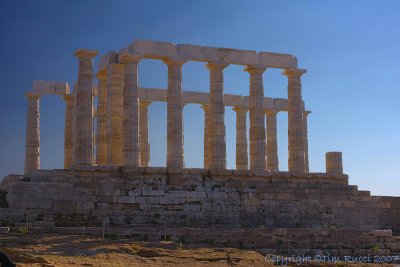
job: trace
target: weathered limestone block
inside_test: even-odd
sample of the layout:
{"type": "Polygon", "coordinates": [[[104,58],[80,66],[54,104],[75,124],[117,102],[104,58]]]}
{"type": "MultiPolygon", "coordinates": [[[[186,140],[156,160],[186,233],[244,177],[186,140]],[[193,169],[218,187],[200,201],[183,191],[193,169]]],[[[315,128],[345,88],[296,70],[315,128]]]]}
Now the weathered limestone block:
{"type": "Polygon", "coordinates": [[[177,46],[178,51],[178,55],[180,58],[193,60],[194,61],[206,62],[213,61],[217,61],[220,59],[219,56],[219,52],[218,48],[202,46],[181,44],[177,46]]]}
{"type": "Polygon", "coordinates": [[[137,40],[135,41],[129,45],[128,49],[129,53],[133,54],[137,54],[145,56],[147,58],[161,59],[170,58],[175,58],[178,56],[177,53],[177,47],[175,44],[167,42],[153,41],[137,40]]]}
{"type": "Polygon", "coordinates": [[[75,56],[79,59],[79,63],[78,78],[76,90],[76,117],[75,138],[76,144],[74,141],[74,160],[76,165],[93,165],[93,58],[99,53],[96,51],[86,50],[82,49],[75,52],[75,56]]]}
{"type": "Polygon", "coordinates": [[[259,56],[256,51],[242,50],[235,49],[219,48],[219,55],[220,59],[229,64],[250,65],[258,65],[259,63],[259,56]]]}
{"type": "Polygon", "coordinates": [[[24,173],[27,174],[35,171],[40,168],[40,121],[39,104],[39,100],[40,94],[31,92],[26,94],[28,101],[28,105],[26,133],[26,141],[25,164],[25,169],[24,173]]]}
{"type": "Polygon", "coordinates": [[[327,152],[326,155],[326,172],[328,173],[332,173],[343,174],[342,159],[342,153],[340,152],[327,152]]]}
{"type": "Polygon", "coordinates": [[[306,70],[296,69],[288,69],[283,72],[288,78],[288,123],[289,121],[288,129],[289,157],[288,161],[289,171],[299,174],[304,173],[304,150],[303,127],[303,110],[302,106],[301,83],[300,77],[306,72],[306,70]]]}
{"type": "Polygon", "coordinates": [[[124,64],[114,63],[108,66],[108,70],[107,72],[108,76],[107,81],[107,158],[107,165],[122,165],[122,159],[123,119],[123,99],[124,77],[124,64]]]}
{"type": "Polygon", "coordinates": [[[276,53],[266,52],[260,52],[259,54],[258,52],[260,60],[258,64],[259,64],[266,67],[278,68],[287,69],[296,69],[297,67],[297,59],[296,57],[292,55],[276,53]]]}
{"type": "Polygon", "coordinates": [[[57,94],[62,96],[65,95],[70,94],[70,88],[68,83],[62,82],[53,81],[35,80],[33,83],[33,91],[37,93],[44,94],[57,94]]]}

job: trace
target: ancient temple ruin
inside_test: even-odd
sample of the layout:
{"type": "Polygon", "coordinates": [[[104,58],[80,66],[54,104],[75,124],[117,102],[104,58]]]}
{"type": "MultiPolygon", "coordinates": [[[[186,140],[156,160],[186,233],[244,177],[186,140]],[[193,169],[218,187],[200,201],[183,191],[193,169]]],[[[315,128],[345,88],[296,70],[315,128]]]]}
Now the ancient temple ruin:
{"type": "MultiPolygon", "coordinates": [[[[26,144],[25,175],[8,175],[0,187],[7,192],[8,208],[1,209],[0,223],[16,225],[23,223],[28,217],[35,227],[55,230],[67,226],[85,226],[85,232],[106,223],[115,229],[125,228],[124,233],[159,236],[157,225],[164,225],[170,235],[196,238],[210,234],[216,237],[222,232],[212,232],[215,228],[248,230],[252,228],[273,229],[298,229],[300,234],[306,229],[327,229],[338,231],[400,230],[400,197],[373,196],[348,183],[348,176],[343,173],[341,152],[327,152],[326,157],[326,173],[309,172],[308,158],[307,117],[309,113],[302,99],[301,76],[307,71],[298,67],[296,56],[284,54],[149,41],[135,41],[118,52],[109,52],[101,56],[95,72],[93,68],[93,60],[99,52],[90,50],[78,50],[74,53],[79,62],[78,78],[72,93],[67,82],[35,81],[31,92],[27,92],[28,106],[26,144]],[[40,144],[39,99],[42,94],[59,94],[65,99],[64,170],[40,170],[40,144]],[[183,107],[189,103],[200,104],[204,112],[204,168],[184,168],[183,107]],[[150,151],[148,136],[148,107],[155,101],[167,102],[167,166],[149,167],[150,151]],[[138,81],[138,63],[145,58],[161,60],[168,66],[168,89],[142,88],[138,81]],[[210,73],[210,93],[186,92],[182,90],[182,66],[188,61],[205,62],[210,73]],[[248,96],[224,94],[224,68],[231,64],[243,65],[250,78],[248,96]],[[288,99],[264,97],[263,74],[267,68],[280,68],[288,80],[288,99]],[[236,169],[226,169],[225,106],[232,107],[236,114],[236,169]],[[288,171],[279,171],[276,116],[278,112],[288,112],[288,171]],[[249,141],[246,136],[246,113],[250,113],[249,141]],[[182,227],[197,228],[185,232],[182,227]],[[155,227],[145,231],[149,225],[155,227]]],[[[236,238],[234,232],[224,238],[236,238]]]]}

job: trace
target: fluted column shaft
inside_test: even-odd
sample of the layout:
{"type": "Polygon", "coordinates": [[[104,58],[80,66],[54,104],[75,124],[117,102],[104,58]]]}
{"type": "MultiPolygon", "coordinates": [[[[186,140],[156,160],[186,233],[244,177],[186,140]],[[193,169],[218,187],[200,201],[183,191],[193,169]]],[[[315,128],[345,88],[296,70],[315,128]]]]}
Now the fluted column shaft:
{"type": "Polygon", "coordinates": [[[204,104],[201,106],[204,111],[204,168],[208,169],[209,167],[210,169],[210,111],[209,106],[208,104],[204,104]]]}
{"type": "Polygon", "coordinates": [[[112,63],[108,65],[107,88],[107,159],[107,165],[122,165],[122,160],[123,124],[123,100],[124,78],[124,64],[112,63]]]}
{"type": "Polygon", "coordinates": [[[168,68],[168,79],[167,102],[167,167],[171,170],[180,169],[184,167],[183,126],[183,110],[182,87],[182,66],[185,61],[175,60],[168,59],[164,61],[168,68]]]}
{"type": "Polygon", "coordinates": [[[98,93],[97,116],[97,125],[96,160],[96,165],[107,165],[107,125],[106,127],[107,119],[107,92],[106,88],[107,82],[107,71],[102,71],[97,74],[98,82],[98,93]]]}
{"type": "Polygon", "coordinates": [[[40,123],[39,100],[40,94],[30,92],[25,94],[28,100],[27,111],[26,138],[25,168],[24,173],[28,174],[39,169],[40,167],[40,123]]]}
{"type": "Polygon", "coordinates": [[[139,97],[138,74],[138,65],[141,58],[130,55],[124,55],[120,58],[125,64],[125,82],[123,94],[123,114],[124,118],[123,125],[123,166],[129,166],[136,167],[140,166],[139,134],[139,97]]]}
{"type": "Polygon", "coordinates": [[[68,94],[63,97],[65,101],[66,105],[65,112],[64,135],[64,169],[70,169],[70,168],[73,163],[73,127],[74,105],[74,100],[72,95],[68,94]]]}
{"type": "Polygon", "coordinates": [[[79,60],[79,64],[76,99],[76,129],[75,133],[76,137],[76,143],[74,151],[75,155],[74,156],[75,164],[80,165],[93,165],[93,59],[98,53],[97,51],[81,50],[75,51],[75,55],[79,60]]]}
{"type": "Polygon", "coordinates": [[[266,169],[265,154],[265,125],[263,105],[264,96],[263,81],[262,75],[266,68],[257,68],[249,67],[245,69],[250,73],[250,88],[249,105],[250,127],[250,169],[253,170],[261,170],[261,171],[266,169]]]}
{"type": "Polygon", "coordinates": [[[308,173],[309,171],[309,166],[308,149],[308,118],[307,120],[308,115],[312,112],[308,111],[304,111],[303,116],[303,131],[304,149],[304,172],[308,173]]]}
{"type": "Polygon", "coordinates": [[[288,145],[289,151],[288,161],[289,171],[296,173],[304,173],[304,151],[303,128],[303,110],[302,105],[301,82],[301,75],[305,73],[305,70],[295,69],[289,69],[284,71],[284,73],[288,78],[288,145]]]}
{"type": "Polygon", "coordinates": [[[277,115],[278,111],[274,110],[267,110],[266,113],[266,122],[267,128],[266,126],[267,138],[266,150],[267,160],[267,170],[272,171],[279,171],[278,147],[277,142],[277,115]]]}
{"type": "Polygon", "coordinates": [[[140,101],[139,104],[140,109],[139,116],[139,127],[140,149],[140,165],[146,168],[149,164],[150,158],[150,147],[148,135],[149,122],[148,121],[148,108],[151,103],[152,102],[140,101]]]}
{"type": "Polygon", "coordinates": [[[224,103],[223,78],[223,70],[228,65],[224,64],[214,63],[210,63],[206,65],[210,71],[210,169],[226,169],[226,136],[224,119],[225,109],[224,103]]]}
{"type": "Polygon", "coordinates": [[[248,168],[248,151],[247,138],[246,134],[247,130],[246,122],[247,116],[247,109],[242,108],[238,107],[233,108],[233,109],[236,113],[236,169],[241,170],[247,170],[248,168]]]}

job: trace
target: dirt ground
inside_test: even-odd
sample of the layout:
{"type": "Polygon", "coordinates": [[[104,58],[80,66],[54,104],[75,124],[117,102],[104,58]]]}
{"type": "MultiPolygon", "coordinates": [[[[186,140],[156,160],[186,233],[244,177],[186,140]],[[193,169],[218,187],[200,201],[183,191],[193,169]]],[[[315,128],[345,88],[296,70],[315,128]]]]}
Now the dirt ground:
{"type": "MultiPolygon", "coordinates": [[[[41,266],[45,267],[56,266],[179,266],[275,266],[273,263],[267,263],[264,256],[259,252],[251,250],[219,247],[207,244],[184,244],[173,242],[139,242],[134,240],[110,238],[103,239],[98,237],[77,235],[35,234],[0,234],[0,250],[9,255],[18,266],[41,266]]],[[[357,264],[332,263],[328,264],[316,263],[308,263],[301,266],[395,266],[397,265],[357,264]]],[[[293,262],[290,266],[300,266],[293,262]]]]}

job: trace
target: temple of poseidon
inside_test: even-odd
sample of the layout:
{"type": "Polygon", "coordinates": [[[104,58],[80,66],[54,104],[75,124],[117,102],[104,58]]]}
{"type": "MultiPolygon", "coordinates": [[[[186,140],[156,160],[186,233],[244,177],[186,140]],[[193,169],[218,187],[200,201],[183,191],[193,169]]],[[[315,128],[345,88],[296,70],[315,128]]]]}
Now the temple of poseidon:
{"type": "Polygon", "coordinates": [[[272,249],[279,249],[270,236],[280,236],[281,240],[290,240],[293,249],[307,247],[299,241],[306,234],[318,234],[322,243],[335,247],[339,239],[354,242],[391,244],[393,250],[400,250],[400,242],[391,233],[400,231],[400,197],[373,196],[348,183],[348,176],[343,173],[341,152],[326,152],[326,173],[309,172],[308,153],[307,117],[310,113],[302,100],[301,76],[307,71],[298,67],[297,58],[293,55],[192,45],[180,45],[164,42],[137,40],[117,52],[111,51],[101,56],[94,72],[93,60],[98,54],[96,50],[79,49],[74,54],[79,64],[77,80],[71,92],[68,82],[34,81],[32,90],[27,93],[27,116],[25,170],[24,175],[7,175],[0,187],[6,194],[7,206],[0,209],[0,223],[4,226],[16,227],[28,224],[32,231],[58,231],[96,233],[106,225],[111,233],[156,239],[164,235],[172,239],[184,237],[188,240],[223,240],[231,244],[252,244],[272,249]],[[40,170],[40,119],[39,100],[43,94],[61,95],[65,101],[64,158],[64,169],[40,170]],[[199,104],[204,111],[204,168],[184,168],[183,108],[185,104],[199,104]],[[148,137],[148,107],[155,101],[167,102],[167,166],[149,167],[150,147],[148,137]],[[210,93],[182,91],[182,66],[189,61],[205,62],[210,74],[210,93]],[[138,76],[139,62],[144,59],[161,60],[168,68],[168,89],[144,88],[140,86],[138,76]],[[233,64],[242,65],[249,76],[249,96],[224,94],[224,68],[233,64]],[[287,99],[264,97],[263,74],[269,68],[280,68],[288,81],[287,99]],[[226,168],[225,106],[232,107],[236,114],[236,167],[233,171],[226,168]],[[277,112],[288,112],[288,171],[279,171],[277,137],[277,112]],[[367,241],[358,236],[359,231],[372,233],[367,241]],[[247,112],[249,116],[249,141],[246,132],[247,112]]]}

